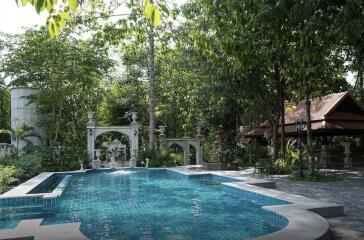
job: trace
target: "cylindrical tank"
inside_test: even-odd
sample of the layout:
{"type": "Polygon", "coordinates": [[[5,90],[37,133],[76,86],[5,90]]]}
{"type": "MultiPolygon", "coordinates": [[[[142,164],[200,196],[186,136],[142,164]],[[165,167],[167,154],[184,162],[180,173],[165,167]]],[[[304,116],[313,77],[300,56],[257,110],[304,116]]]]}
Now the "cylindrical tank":
{"type": "Polygon", "coordinates": [[[19,135],[19,129],[25,126],[31,127],[33,130],[28,132],[22,136],[18,136],[18,141],[14,135],[12,138],[12,143],[18,150],[22,150],[27,144],[26,141],[31,141],[30,142],[35,145],[41,145],[44,137],[44,128],[40,124],[41,118],[37,111],[35,103],[29,103],[29,96],[37,94],[38,90],[33,88],[23,87],[19,87],[11,89],[11,127],[15,135],[19,135]],[[25,135],[28,134],[29,136],[25,137],[25,135]],[[24,138],[27,140],[20,139],[26,137],[24,138]]]}

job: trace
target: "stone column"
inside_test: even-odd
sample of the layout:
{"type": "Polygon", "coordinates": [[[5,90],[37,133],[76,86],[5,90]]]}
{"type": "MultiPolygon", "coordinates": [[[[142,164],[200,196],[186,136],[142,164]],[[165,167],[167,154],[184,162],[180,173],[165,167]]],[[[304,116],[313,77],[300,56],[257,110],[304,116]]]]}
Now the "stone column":
{"type": "Polygon", "coordinates": [[[94,159],[94,155],[95,147],[94,149],[95,139],[95,127],[96,129],[95,123],[93,119],[94,112],[88,112],[87,132],[87,154],[88,152],[89,160],[92,162],[94,159]]]}
{"type": "Polygon", "coordinates": [[[344,152],[345,156],[344,161],[344,167],[350,169],[352,167],[351,156],[350,158],[351,153],[350,148],[350,142],[343,142],[342,144],[344,147],[344,152]]]}
{"type": "Polygon", "coordinates": [[[197,140],[198,146],[196,148],[196,165],[202,165],[203,161],[203,154],[202,141],[203,135],[201,133],[201,128],[199,124],[196,129],[197,131],[196,139],[200,140],[198,142],[197,140]]]}
{"type": "Polygon", "coordinates": [[[133,128],[131,128],[131,133],[129,134],[130,144],[130,154],[129,167],[136,167],[136,160],[138,152],[138,146],[139,142],[138,137],[139,133],[138,131],[139,127],[139,123],[136,121],[137,117],[137,113],[135,112],[132,113],[132,118],[133,120],[131,124],[129,125],[133,128]]]}
{"type": "Polygon", "coordinates": [[[190,163],[190,147],[188,143],[184,143],[183,146],[183,151],[184,161],[184,165],[189,165],[190,163]]]}
{"type": "Polygon", "coordinates": [[[203,150],[201,146],[200,145],[197,149],[196,147],[196,165],[202,165],[203,161],[203,150]]]}

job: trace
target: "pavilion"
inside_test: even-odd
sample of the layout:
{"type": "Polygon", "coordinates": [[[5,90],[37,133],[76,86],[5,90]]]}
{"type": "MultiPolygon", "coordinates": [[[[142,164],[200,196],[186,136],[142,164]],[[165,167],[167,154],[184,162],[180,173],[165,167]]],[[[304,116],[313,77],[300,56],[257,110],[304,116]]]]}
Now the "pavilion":
{"type": "MultiPolygon", "coordinates": [[[[354,98],[349,92],[341,92],[327,95],[323,97],[311,100],[311,121],[312,135],[316,141],[314,155],[322,167],[335,168],[350,168],[354,165],[360,165],[364,164],[363,157],[364,152],[354,148],[353,143],[351,147],[349,137],[353,137],[358,139],[364,135],[364,109],[354,98]],[[334,146],[332,139],[341,136],[341,141],[339,145],[334,146]]],[[[300,101],[291,111],[285,113],[285,124],[284,128],[286,137],[298,137],[298,132],[296,129],[296,123],[300,120],[307,121],[304,101],[300,101]]],[[[257,127],[253,128],[248,131],[246,126],[239,128],[240,144],[246,144],[253,139],[260,140],[261,143],[264,142],[264,135],[270,131],[268,122],[264,122],[257,127]]],[[[303,133],[306,134],[307,128],[306,126],[303,133]]],[[[281,126],[279,126],[279,134],[281,131],[281,126]]]]}

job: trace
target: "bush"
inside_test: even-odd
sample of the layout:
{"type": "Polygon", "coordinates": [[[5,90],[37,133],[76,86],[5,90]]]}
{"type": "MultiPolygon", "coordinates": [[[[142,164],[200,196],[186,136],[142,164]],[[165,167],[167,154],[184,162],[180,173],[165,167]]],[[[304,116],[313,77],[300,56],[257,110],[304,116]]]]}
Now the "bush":
{"type": "Polygon", "coordinates": [[[40,153],[40,149],[42,148],[33,148],[31,149],[26,149],[24,154],[20,155],[15,151],[8,155],[2,158],[0,158],[0,165],[7,166],[13,166],[17,169],[26,174],[23,176],[21,176],[21,178],[26,179],[31,177],[41,172],[41,160],[39,155],[40,153]]]}
{"type": "Polygon", "coordinates": [[[289,162],[284,159],[278,159],[273,163],[272,170],[271,174],[289,174],[290,172],[290,166],[289,162]]]}
{"type": "Polygon", "coordinates": [[[164,148],[158,151],[156,150],[143,149],[138,152],[137,161],[137,166],[145,166],[145,161],[148,157],[149,161],[149,167],[172,167],[179,166],[184,164],[184,160],[182,155],[174,153],[169,149],[164,149],[164,148]],[[144,162],[144,164],[141,163],[144,162]]]}
{"type": "Polygon", "coordinates": [[[49,148],[44,149],[41,153],[41,161],[42,171],[49,171],[53,172],[60,171],[71,171],[80,169],[80,161],[83,161],[85,169],[90,166],[87,153],[83,148],[79,147],[64,147],[60,149],[59,154],[49,148]]]}
{"type": "Polygon", "coordinates": [[[0,193],[5,192],[8,188],[10,185],[14,184],[17,180],[17,178],[16,178],[20,173],[21,175],[21,171],[20,171],[13,166],[6,166],[0,165],[0,193]]]}

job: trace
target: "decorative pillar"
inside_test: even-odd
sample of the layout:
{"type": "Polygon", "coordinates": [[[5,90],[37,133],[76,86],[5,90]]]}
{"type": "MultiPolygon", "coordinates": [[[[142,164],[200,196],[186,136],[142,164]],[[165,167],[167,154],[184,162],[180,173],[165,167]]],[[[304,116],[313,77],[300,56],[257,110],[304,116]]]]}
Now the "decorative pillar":
{"type": "Polygon", "coordinates": [[[199,124],[196,129],[197,130],[196,139],[200,141],[197,141],[198,145],[196,148],[196,165],[202,165],[203,161],[203,152],[202,141],[203,135],[201,133],[201,127],[199,124]]]}
{"type": "Polygon", "coordinates": [[[132,112],[132,118],[133,120],[131,124],[129,125],[133,128],[131,128],[131,132],[129,135],[131,145],[130,146],[130,154],[129,167],[136,167],[136,159],[138,152],[138,146],[139,142],[138,137],[139,133],[138,131],[139,127],[139,123],[136,121],[137,117],[137,113],[136,112],[132,112]]]}
{"type": "Polygon", "coordinates": [[[184,163],[184,165],[189,165],[190,163],[190,147],[188,143],[184,143],[183,146],[184,163]]]}
{"type": "Polygon", "coordinates": [[[93,118],[94,112],[88,112],[87,132],[87,151],[90,162],[93,163],[94,159],[94,155],[95,147],[94,149],[95,139],[95,123],[93,118]]]}
{"type": "Polygon", "coordinates": [[[199,142],[198,143],[198,147],[196,147],[196,165],[202,165],[203,161],[203,154],[202,141],[201,141],[199,142]]]}
{"type": "Polygon", "coordinates": [[[350,158],[351,153],[350,148],[350,142],[343,142],[342,144],[344,147],[344,152],[345,156],[344,161],[344,167],[348,169],[350,169],[352,167],[351,156],[350,158]]]}

